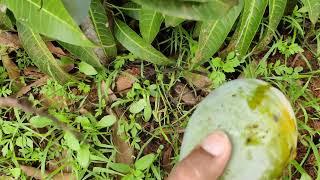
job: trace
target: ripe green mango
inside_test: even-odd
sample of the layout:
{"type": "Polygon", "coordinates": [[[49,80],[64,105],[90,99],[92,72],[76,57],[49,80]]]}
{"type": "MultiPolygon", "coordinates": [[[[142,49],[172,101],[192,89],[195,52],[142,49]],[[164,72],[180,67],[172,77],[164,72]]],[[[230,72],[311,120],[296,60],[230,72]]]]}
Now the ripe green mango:
{"type": "Polygon", "coordinates": [[[232,180],[266,180],[280,178],[289,161],[295,158],[297,143],[297,126],[295,116],[292,108],[289,102],[286,98],[280,91],[264,81],[253,79],[242,79],[228,82],[215,90],[202,101],[192,116],[185,131],[184,139],[182,144],[180,158],[183,159],[206,137],[211,133],[217,130],[221,130],[227,133],[233,146],[231,158],[226,169],[221,179],[232,180]]]}

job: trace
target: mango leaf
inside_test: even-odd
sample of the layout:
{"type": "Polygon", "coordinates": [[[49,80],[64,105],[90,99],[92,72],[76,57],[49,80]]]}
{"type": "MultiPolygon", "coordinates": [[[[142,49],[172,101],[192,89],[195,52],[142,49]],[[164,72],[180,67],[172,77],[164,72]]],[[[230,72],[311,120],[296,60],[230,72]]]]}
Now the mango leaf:
{"type": "Polygon", "coordinates": [[[270,43],[277,28],[284,14],[284,12],[286,8],[287,0],[269,0],[269,21],[266,32],[264,33],[263,37],[255,48],[256,51],[262,50],[263,49],[270,43]]]}
{"type": "Polygon", "coordinates": [[[237,54],[238,53],[240,57],[241,57],[245,56],[256,33],[258,29],[262,19],[265,10],[267,5],[268,0],[244,0],[244,9],[242,15],[241,22],[239,28],[236,33],[236,37],[233,39],[236,41],[229,43],[235,46],[231,48],[231,52],[233,48],[237,54]]]}
{"type": "Polygon", "coordinates": [[[150,154],[146,155],[142,157],[138,160],[135,163],[135,168],[138,170],[144,170],[150,167],[155,159],[155,155],[153,154],[150,154]]]}
{"type": "Polygon", "coordinates": [[[204,62],[204,61],[209,59],[213,54],[217,52],[225,40],[232,28],[239,15],[242,10],[243,6],[243,4],[241,3],[233,8],[228,12],[226,16],[222,17],[215,21],[210,21],[202,22],[199,38],[198,48],[196,52],[195,57],[193,61],[194,64],[204,62]]]}
{"type": "Polygon", "coordinates": [[[35,32],[27,25],[17,21],[17,28],[20,40],[25,50],[31,58],[35,65],[43,72],[47,74],[57,81],[61,83],[64,83],[69,81],[73,79],[67,74],[67,73],[63,71],[58,62],[53,56],[42,39],[40,35],[35,32]]]}
{"type": "Polygon", "coordinates": [[[203,22],[199,21],[197,23],[196,21],[195,28],[194,26],[192,37],[194,38],[198,38],[200,35],[201,27],[203,22]]]}
{"type": "Polygon", "coordinates": [[[153,43],[152,42],[160,30],[160,27],[162,23],[163,19],[163,18],[162,14],[153,10],[143,8],[140,12],[140,23],[139,21],[140,32],[145,41],[149,43],[153,43]]]}
{"type": "Polygon", "coordinates": [[[80,148],[77,153],[77,160],[81,167],[85,168],[89,166],[90,154],[89,145],[85,144],[82,144],[80,147],[80,148]]]}
{"type": "Polygon", "coordinates": [[[115,57],[117,54],[117,50],[114,38],[111,31],[108,23],[108,19],[104,8],[100,1],[98,0],[92,0],[91,6],[90,9],[90,16],[93,24],[96,31],[97,36],[100,42],[99,43],[103,48],[106,57],[110,58],[111,57],[115,57]]]}
{"type": "Polygon", "coordinates": [[[310,21],[314,24],[316,24],[319,18],[320,12],[320,1],[318,0],[302,0],[303,4],[307,7],[307,10],[309,15],[310,21]]]}
{"type": "Polygon", "coordinates": [[[165,26],[168,27],[175,27],[179,25],[180,24],[185,21],[185,19],[177,17],[171,16],[165,16],[165,26]]]}
{"type": "Polygon", "coordinates": [[[101,64],[99,59],[95,53],[93,49],[94,48],[86,47],[82,47],[66,43],[59,41],[59,44],[66,49],[75,56],[85,62],[89,64],[98,70],[99,70],[103,69],[103,65],[101,64]]]}
{"type": "Polygon", "coordinates": [[[98,74],[98,72],[90,65],[84,62],[80,62],[78,66],[79,66],[79,71],[83,73],[84,73],[84,74],[89,76],[98,74]]]}
{"type": "Polygon", "coordinates": [[[77,23],[77,24],[81,24],[85,18],[88,14],[89,9],[91,0],[62,0],[63,3],[65,7],[69,13],[77,23]]]}
{"type": "Polygon", "coordinates": [[[44,0],[41,8],[41,0],[18,0],[20,1],[12,0],[3,0],[5,4],[14,14],[16,19],[30,26],[34,31],[47,36],[51,38],[57,39],[62,41],[81,46],[94,46],[86,37],[64,7],[64,6],[60,0],[44,0]]]}
{"type": "Polygon", "coordinates": [[[4,8],[4,11],[1,10],[2,6],[1,8],[2,5],[0,3],[0,28],[3,30],[14,30],[13,24],[12,23],[10,19],[6,14],[6,10],[4,8]]]}
{"type": "Polygon", "coordinates": [[[167,0],[132,0],[135,2],[147,8],[149,8],[167,15],[193,20],[213,20],[227,13],[234,5],[238,4],[238,0],[214,0],[203,2],[204,1],[199,2],[193,1],[167,0]]]}
{"type": "Polygon", "coordinates": [[[124,4],[123,7],[125,9],[121,10],[123,11],[123,13],[136,20],[139,20],[140,18],[140,16],[141,6],[135,3],[130,1],[130,2],[124,4]]]}
{"type": "Polygon", "coordinates": [[[115,36],[120,43],[127,49],[135,55],[143,60],[145,60],[155,64],[162,65],[168,65],[173,64],[175,63],[171,60],[170,60],[160,52],[158,51],[148,43],[147,43],[137,34],[126,24],[123,22],[117,19],[115,19],[115,36]]]}

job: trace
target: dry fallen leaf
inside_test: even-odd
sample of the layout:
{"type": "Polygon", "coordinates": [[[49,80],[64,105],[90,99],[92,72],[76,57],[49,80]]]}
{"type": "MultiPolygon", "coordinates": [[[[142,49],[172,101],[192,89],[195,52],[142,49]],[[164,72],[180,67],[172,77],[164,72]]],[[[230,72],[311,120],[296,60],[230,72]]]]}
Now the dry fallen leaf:
{"type": "Polygon", "coordinates": [[[130,89],[135,81],[134,78],[133,78],[126,74],[121,74],[118,78],[116,82],[117,92],[122,92],[126,90],[130,89]]]}
{"type": "Polygon", "coordinates": [[[180,97],[182,101],[187,105],[193,105],[197,104],[197,100],[192,90],[185,85],[181,83],[177,83],[174,88],[174,89],[176,93],[179,97],[180,100],[180,97]]]}
{"type": "Polygon", "coordinates": [[[8,32],[1,32],[0,35],[0,45],[8,47],[14,49],[18,49],[22,46],[20,42],[19,38],[17,34],[15,34],[8,32]]]}
{"type": "MultiPolygon", "coordinates": [[[[22,45],[18,36],[19,35],[9,32],[0,32],[0,45],[10,48],[10,51],[15,50],[16,50],[22,47],[22,45]]],[[[46,42],[48,48],[50,52],[58,56],[58,57],[65,56],[67,56],[66,55],[62,49],[53,45],[49,40],[48,42],[46,42]]]]}
{"type": "Polygon", "coordinates": [[[21,88],[16,95],[17,98],[21,97],[26,94],[34,87],[39,87],[45,84],[46,84],[47,80],[48,80],[48,76],[44,76],[42,77],[36,81],[27,86],[21,88]]]}
{"type": "Polygon", "coordinates": [[[27,67],[23,69],[23,74],[29,78],[38,79],[43,78],[41,77],[45,76],[44,74],[40,72],[37,68],[33,67],[27,67]]]}
{"type": "MultiPolygon", "coordinates": [[[[22,171],[23,172],[29,177],[31,177],[35,179],[45,179],[49,176],[50,172],[46,171],[43,175],[41,172],[41,170],[33,167],[27,166],[22,166],[24,165],[20,166],[20,167],[22,171]]],[[[75,176],[70,173],[61,173],[54,175],[52,179],[55,180],[75,180],[76,178],[75,176]]]]}
{"type": "Polygon", "coordinates": [[[7,72],[9,77],[14,83],[18,88],[20,88],[24,86],[22,82],[21,84],[21,81],[19,81],[20,74],[20,70],[19,69],[6,52],[7,50],[7,48],[4,48],[0,51],[5,52],[0,54],[0,60],[2,60],[2,63],[7,72]]]}
{"type": "Polygon", "coordinates": [[[59,57],[67,56],[66,55],[66,53],[59,47],[54,46],[52,42],[48,41],[47,43],[46,41],[46,44],[50,52],[58,56],[59,57]]]}
{"type": "Polygon", "coordinates": [[[212,84],[212,81],[206,76],[201,74],[189,72],[185,72],[184,74],[184,78],[188,81],[188,83],[194,86],[198,89],[208,91],[210,91],[210,89],[209,89],[212,84]]]}
{"type": "Polygon", "coordinates": [[[173,149],[169,144],[169,146],[164,152],[162,158],[162,163],[164,167],[164,169],[168,172],[170,172],[172,170],[173,166],[171,163],[172,153],[173,149]]]}
{"type": "MultiPolygon", "coordinates": [[[[60,164],[62,163],[56,160],[50,160],[46,162],[48,170],[51,171],[53,171],[61,167],[62,164],[60,164]]],[[[72,167],[70,165],[66,165],[66,167],[65,165],[62,171],[64,173],[72,173],[72,167]]],[[[62,155],[62,157],[59,157],[60,160],[64,158],[65,158],[67,157],[62,155]]]]}
{"type": "Polygon", "coordinates": [[[136,82],[136,78],[140,73],[140,69],[135,67],[133,67],[133,68],[125,70],[125,71],[121,73],[116,82],[117,93],[118,92],[123,92],[130,89],[135,82],[136,82]]]}

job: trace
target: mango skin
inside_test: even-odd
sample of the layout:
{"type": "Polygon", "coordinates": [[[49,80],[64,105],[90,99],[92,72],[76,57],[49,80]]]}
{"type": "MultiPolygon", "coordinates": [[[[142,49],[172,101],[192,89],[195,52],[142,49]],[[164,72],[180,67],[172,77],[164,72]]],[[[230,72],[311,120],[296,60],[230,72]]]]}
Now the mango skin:
{"type": "Polygon", "coordinates": [[[187,126],[181,148],[180,159],[185,158],[192,150],[196,146],[207,136],[216,130],[222,130],[227,133],[233,146],[231,158],[225,171],[221,179],[232,180],[266,180],[279,178],[288,164],[290,160],[294,159],[296,152],[298,131],[295,116],[291,106],[289,102],[281,92],[264,81],[253,79],[239,79],[227,83],[215,90],[204,99],[198,106],[191,118],[187,126]]]}

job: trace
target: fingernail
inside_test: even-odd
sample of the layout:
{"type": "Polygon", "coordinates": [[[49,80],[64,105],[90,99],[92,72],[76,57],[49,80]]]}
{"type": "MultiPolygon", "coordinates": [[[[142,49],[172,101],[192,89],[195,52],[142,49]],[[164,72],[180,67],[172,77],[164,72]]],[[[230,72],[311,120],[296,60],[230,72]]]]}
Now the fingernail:
{"type": "Polygon", "coordinates": [[[202,142],[200,146],[206,151],[210,154],[214,156],[220,156],[224,154],[228,147],[229,139],[227,135],[222,131],[217,131],[210,135],[202,142]]]}

